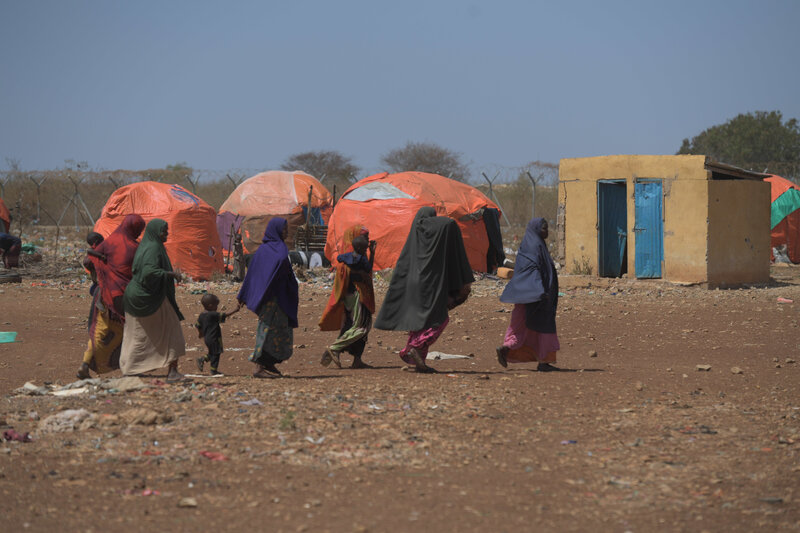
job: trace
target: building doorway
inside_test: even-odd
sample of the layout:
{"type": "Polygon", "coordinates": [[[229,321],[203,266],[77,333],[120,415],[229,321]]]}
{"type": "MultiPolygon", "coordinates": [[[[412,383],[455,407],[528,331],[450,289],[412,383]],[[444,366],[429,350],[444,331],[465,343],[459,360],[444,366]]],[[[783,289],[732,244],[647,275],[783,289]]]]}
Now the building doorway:
{"type": "Polygon", "coordinates": [[[627,215],[626,180],[599,180],[598,185],[598,256],[599,276],[604,277],[619,277],[627,271],[627,215]]]}

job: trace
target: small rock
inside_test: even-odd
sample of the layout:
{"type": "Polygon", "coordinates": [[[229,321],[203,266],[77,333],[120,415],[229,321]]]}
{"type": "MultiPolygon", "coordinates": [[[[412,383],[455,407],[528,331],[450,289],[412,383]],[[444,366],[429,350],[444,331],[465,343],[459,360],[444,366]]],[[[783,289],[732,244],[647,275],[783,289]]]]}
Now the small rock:
{"type": "Polygon", "coordinates": [[[790,364],[794,364],[796,361],[794,359],[786,357],[788,358],[785,359],[785,363],[790,364]]]}
{"type": "Polygon", "coordinates": [[[598,355],[597,351],[595,350],[591,350],[588,352],[588,356],[591,358],[597,357],[598,355]]]}
{"type": "Polygon", "coordinates": [[[640,391],[641,391],[644,389],[644,385],[640,382],[636,382],[635,386],[635,390],[640,391]]]}
{"type": "Polygon", "coordinates": [[[705,364],[700,364],[695,366],[698,371],[710,371],[711,369],[711,365],[705,364]]]}
{"type": "Polygon", "coordinates": [[[462,336],[462,340],[467,341],[471,340],[470,339],[470,336],[462,336]]]}
{"type": "Polygon", "coordinates": [[[178,507],[185,508],[194,508],[198,506],[198,504],[195,498],[191,497],[187,497],[181,499],[178,504],[178,507]]]}
{"type": "Polygon", "coordinates": [[[484,374],[485,375],[479,375],[477,379],[485,380],[489,380],[490,379],[488,375],[484,374]]]}
{"type": "Polygon", "coordinates": [[[731,373],[736,374],[743,374],[743,370],[741,368],[737,367],[732,367],[731,369],[731,373]]]}

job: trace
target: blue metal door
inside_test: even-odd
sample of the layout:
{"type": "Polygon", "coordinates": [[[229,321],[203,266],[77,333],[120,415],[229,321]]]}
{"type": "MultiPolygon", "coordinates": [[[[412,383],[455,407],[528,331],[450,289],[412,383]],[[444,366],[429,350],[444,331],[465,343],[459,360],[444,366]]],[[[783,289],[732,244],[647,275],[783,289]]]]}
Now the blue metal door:
{"type": "Polygon", "coordinates": [[[627,222],[626,185],[625,181],[598,181],[598,229],[599,275],[605,277],[621,277],[627,241],[627,222]]]}
{"type": "Polygon", "coordinates": [[[635,205],[635,226],[633,230],[635,234],[635,273],[637,278],[658,278],[662,276],[661,266],[664,254],[663,249],[662,185],[661,180],[637,180],[634,187],[635,205]]]}

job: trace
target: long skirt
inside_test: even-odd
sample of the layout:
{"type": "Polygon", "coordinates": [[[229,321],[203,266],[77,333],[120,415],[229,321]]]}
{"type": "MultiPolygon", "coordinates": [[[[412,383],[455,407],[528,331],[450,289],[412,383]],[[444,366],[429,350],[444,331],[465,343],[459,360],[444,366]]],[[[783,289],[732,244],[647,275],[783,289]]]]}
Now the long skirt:
{"type": "Polygon", "coordinates": [[[89,332],[90,336],[87,349],[84,354],[83,361],[93,370],[98,373],[107,373],[119,368],[120,348],[122,342],[124,325],[121,321],[111,318],[107,311],[96,308],[92,316],[94,322],[90,324],[89,332]]]}
{"type": "Polygon", "coordinates": [[[274,299],[273,299],[263,304],[260,310],[255,349],[248,360],[261,365],[275,364],[289,359],[293,352],[293,328],[289,327],[288,317],[274,299]]]}
{"type": "Polygon", "coordinates": [[[124,375],[134,375],[165,367],[185,354],[185,341],[178,316],[166,297],[155,313],[146,317],[136,317],[126,312],[120,360],[120,367],[124,375]]]}
{"type": "Polygon", "coordinates": [[[415,364],[414,360],[410,357],[409,352],[412,348],[416,349],[424,361],[427,357],[430,346],[436,341],[449,323],[449,317],[447,317],[443,323],[438,326],[410,332],[406,346],[399,354],[403,361],[411,365],[415,364]]]}
{"type": "Polygon", "coordinates": [[[525,304],[515,304],[511,317],[510,323],[507,329],[503,345],[510,349],[505,359],[510,363],[537,362],[542,363],[556,363],[557,350],[561,349],[557,333],[540,333],[527,328],[525,320],[525,304]]]}
{"type": "Polygon", "coordinates": [[[357,357],[362,355],[372,323],[372,317],[369,311],[360,301],[360,296],[357,291],[346,295],[343,302],[345,310],[345,321],[338,338],[329,346],[329,350],[340,352],[346,351],[357,357]]]}

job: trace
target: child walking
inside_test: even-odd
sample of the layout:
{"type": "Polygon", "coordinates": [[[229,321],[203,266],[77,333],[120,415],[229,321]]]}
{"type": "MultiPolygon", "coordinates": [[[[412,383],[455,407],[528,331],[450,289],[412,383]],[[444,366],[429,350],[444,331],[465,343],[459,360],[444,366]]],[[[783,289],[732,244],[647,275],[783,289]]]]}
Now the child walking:
{"type": "Polygon", "coordinates": [[[216,375],[221,374],[218,369],[221,355],[223,351],[222,334],[220,324],[224,322],[231,315],[239,311],[241,304],[238,305],[235,310],[227,313],[217,311],[219,304],[219,299],[215,294],[207,293],[201,297],[201,304],[205,310],[199,315],[195,326],[198,331],[198,337],[203,338],[208,350],[207,354],[196,359],[197,367],[201,373],[206,362],[210,362],[210,375],[216,375]]]}
{"type": "Polygon", "coordinates": [[[337,259],[339,263],[336,270],[333,289],[327,306],[320,321],[320,329],[324,331],[340,330],[339,336],[324,352],[320,361],[323,366],[329,366],[332,362],[341,369],[340,355],[342,351],[347,351],[354,357],[351,368],[371,368],[361,360],[371,326],[375,307],[372,272],[376,242],[368,240],[368,231],[361,226],[353,226],[344,233],[344,240],[347,245],[351,245],[353,251],[339,255],[337,259]]]}

